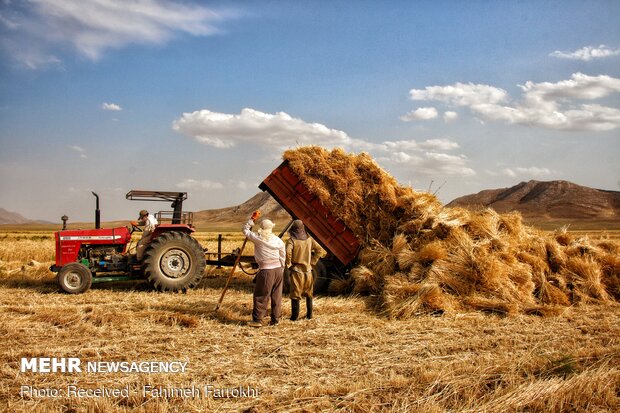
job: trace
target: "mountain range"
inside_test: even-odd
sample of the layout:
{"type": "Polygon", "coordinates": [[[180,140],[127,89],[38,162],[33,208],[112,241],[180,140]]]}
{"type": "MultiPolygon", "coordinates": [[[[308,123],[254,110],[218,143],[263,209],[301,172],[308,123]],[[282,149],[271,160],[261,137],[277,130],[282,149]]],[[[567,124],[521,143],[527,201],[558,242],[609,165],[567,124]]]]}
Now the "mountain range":
{"type": "Polygon", "coordinates": [[[0,225],[12,225],[35,224],[45,224],[49,223],[45,221],[32,220],[25,217],[18,213],[9,211],[3,208],[0,208],[0,225]]]}
{"type": "Polygon", "coordinates": [[[620,192],[615,191],[595,189],[560,180],[552,181],[542,181],[530,180],[508,188],[484,190],[476,194],[467,195],[456,199],[449,203],[448,206],[475,207],[489,207],[501,213],[518,210],[526,218],[542,220],[547,219],[594,220],[615,220],[620,219],[620,192]]]}
{"type": "MultiPolygon", "coordinates": [[[[464,207],[471,208],[490,207],[501,213],[512,211],[520,211],[526,221],[548,221],[559,220],[582,221],[620,221],[620,192],[616,191],[595,189],[560,180],[546,182],[531,180],[506,188],[484,190],[478,193],[459,197],[446,205],[450,207],[464,207]]],[[[198,229],[211,231],[228,230],[241,226],[254,210],[260,209],[263,216],[270,219],[280,226],[286,224],[290,219],[290,215],[267,192],[261,192],[240,205],[224,208],[198,211],[194,213],[194,224],[198,229]]],[[[17,213],[0,208],[0,225],[50,224],[43,221],[30,220],[17,213]]]]}

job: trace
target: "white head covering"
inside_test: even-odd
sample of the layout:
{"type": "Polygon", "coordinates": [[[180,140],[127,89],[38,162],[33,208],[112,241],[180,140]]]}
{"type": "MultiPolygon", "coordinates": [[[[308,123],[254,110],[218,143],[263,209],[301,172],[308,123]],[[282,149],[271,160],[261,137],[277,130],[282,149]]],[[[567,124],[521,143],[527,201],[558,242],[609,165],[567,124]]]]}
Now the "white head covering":
{"type": "Polygon", "coordinates": [[[259,235],[264,239],[269,239],[273,236],[272,229],[273,229],[275,225],[272,221],[268,219],[263,219],[260,224],[260,228],[258,231],[259,235]]]}

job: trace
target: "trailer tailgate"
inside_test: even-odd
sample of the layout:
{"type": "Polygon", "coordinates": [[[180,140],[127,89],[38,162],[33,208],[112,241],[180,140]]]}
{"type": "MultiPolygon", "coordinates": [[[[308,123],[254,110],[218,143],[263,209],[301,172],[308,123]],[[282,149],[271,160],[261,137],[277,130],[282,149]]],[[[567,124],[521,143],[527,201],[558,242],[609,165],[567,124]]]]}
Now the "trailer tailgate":
{"type": "Polygon", "coordinates": [[[261,190],[268,191],[277,202],[294,218],[302,220],[308,231],[324,248],[332,253],[342,264],[347,265],[356,258],[360,246],[359,241],[352,231],[340,220],[333,216],[331,212],[322,204],[319,198],[313,195],[285,161],[268,176],[259,186],[261,190]]]}

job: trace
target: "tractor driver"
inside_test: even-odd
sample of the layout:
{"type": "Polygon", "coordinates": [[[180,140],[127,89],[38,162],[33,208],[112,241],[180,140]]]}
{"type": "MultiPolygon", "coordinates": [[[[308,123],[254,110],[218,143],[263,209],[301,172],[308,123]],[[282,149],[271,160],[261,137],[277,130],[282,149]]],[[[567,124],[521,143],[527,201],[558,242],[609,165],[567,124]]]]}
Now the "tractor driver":
{"type": "Polygon", "coordinates": [[[142,236],[136,247],[136,257],[138,261],[141,261],[143,257],[145,249],[151,241],[153,236],[153,232],[158,224],[157,220],[154,216],[150,215],[147,210],[141,210],[139,213],[139,218],[136,224],[144,227],[143,231],[142,236]]]}

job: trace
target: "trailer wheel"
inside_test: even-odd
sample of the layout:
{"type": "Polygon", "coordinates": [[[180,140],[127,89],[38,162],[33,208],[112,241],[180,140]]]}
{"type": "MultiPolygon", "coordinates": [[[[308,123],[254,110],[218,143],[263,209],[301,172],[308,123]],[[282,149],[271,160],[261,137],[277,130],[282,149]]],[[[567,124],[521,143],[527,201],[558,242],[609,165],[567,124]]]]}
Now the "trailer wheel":
{"type": "Polygon", "coordinates": [[[314,294],[318,294],[327,293],[329,285],[331,281],[331,275],[328,266],[323,259],[320,259],[316,265],[313,269],[314,283],[314,294]]]}
{"type": "Polygon", "coordinates": [[[76,294],[83,293],[91,287],[92,281],[92,272],[85,266],[77,262],[75,263],[70,263],[62,267],[57,276],[57,281],[61,289],[65,292],[72,294],[76,294]]]}
{"type": "Polygon", "coordinates": [[[206,263],[202,246],[188,234],[179,232],[166,232],[152,241],[146,251],[143,266],[144,274],[151,285],[159,291],[184,291],[197,285],[202,280],[206,263]]]}

